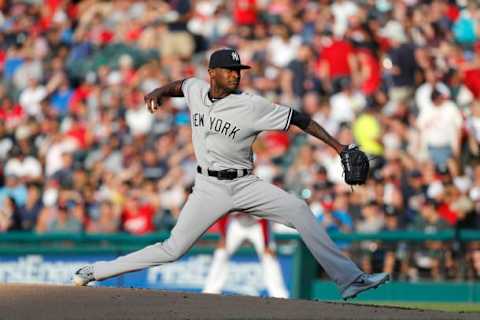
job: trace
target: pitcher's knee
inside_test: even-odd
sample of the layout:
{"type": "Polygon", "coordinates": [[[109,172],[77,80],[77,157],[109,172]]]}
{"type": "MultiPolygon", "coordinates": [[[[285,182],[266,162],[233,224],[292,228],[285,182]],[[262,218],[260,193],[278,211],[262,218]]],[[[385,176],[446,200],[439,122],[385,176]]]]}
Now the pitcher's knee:
{"type": "Polygon", "coordinates": [[[183,256],[185,252],[181,251],[176,251],[172,254],[171,255],[171,260],[168,262],[173,262],[178,260],[183,256]]]}
{"type": "Polygon", "coordinates": [[[169,256],[169,262],[173,262],[178,260],[185,254],[185,250],[183,250],[180,248],[177,247],[173,249],[175,250],[167,251],[167,252],[169,256]]]}
{"type": "Polygon", "coordinates": [[[173,262],[179,259],[183,256],[185,252],[182,248],[171,241],[168,241],[171,239],[168,239],[163,242],[159,242],[151,246],[152,247],[154,248],[155,254],[161,259],[159,260],[164,260],[164,262],[173,262]]]}

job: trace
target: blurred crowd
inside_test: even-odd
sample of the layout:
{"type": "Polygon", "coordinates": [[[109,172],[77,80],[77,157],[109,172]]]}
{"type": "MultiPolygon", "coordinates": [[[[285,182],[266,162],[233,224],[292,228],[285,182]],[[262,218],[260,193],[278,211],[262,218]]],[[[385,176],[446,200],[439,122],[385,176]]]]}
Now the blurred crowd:
{"type": "MultiPolygon", "coordinates": [[[[255,143],[256,175],[306,199],[318,220],[330,231],[355,232],[377,232],[387,230],[410,230],[428,234],[440,230],[480,229],[480,6],[475,1],[461,0],[315,0],[189,0],[153,1],[120,0],[110,1],[27,0],[23,1],[0,1],[0,75],[0,232],[12,231],[109,233],[123,231],[138,235],[172,228],[193,184],[195,169],[188,109],[182,97],[168,100],[156,115],[149,114],[143,103],[143,96],[157,87],[174,80],[195,76],[207,79],[207,61],[212,49],[231,46],[238,50],[243,62],[253,67],[242,74],[241,88],[307,113],[343,143],[356,143],[371,156],[371,176],[366,186],[351,189],[343,183],[341,163],[333,150],[292,126],[288,132],[264,132],[255,143]]],[[[368,241],[356,245],[344,241],[337,243],[368,271],[382,269],[414,281],[424,272],[434,279],[480,277],[480,243],[428,242],[417,245],[368,241]]]]}

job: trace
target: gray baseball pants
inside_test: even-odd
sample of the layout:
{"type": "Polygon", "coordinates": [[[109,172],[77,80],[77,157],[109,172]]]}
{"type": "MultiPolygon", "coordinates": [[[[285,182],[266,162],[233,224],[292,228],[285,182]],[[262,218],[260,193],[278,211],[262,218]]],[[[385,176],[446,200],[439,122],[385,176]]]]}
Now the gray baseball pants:
{"type": "Polygon", "coordinates": [[[175,261],[185,254],[210,226],[218,219],[230,211],[240,211],[271,220],[295,228],[308,248],[330,277],[338,286],[342,290],[363,273],[351,260],[343,255],[332,241],[324,229],[315,219],[307,204],[303,201],[281,189],[254,176],[250,175],[232,180],[219,180],[215,178],[197,174],[194,188],[180,214],[176,224],[167,240],[146,247],[140,250],[107,262],[97,262],[93,264],[95,279],[102,280],[122,274],[175,261]]]}

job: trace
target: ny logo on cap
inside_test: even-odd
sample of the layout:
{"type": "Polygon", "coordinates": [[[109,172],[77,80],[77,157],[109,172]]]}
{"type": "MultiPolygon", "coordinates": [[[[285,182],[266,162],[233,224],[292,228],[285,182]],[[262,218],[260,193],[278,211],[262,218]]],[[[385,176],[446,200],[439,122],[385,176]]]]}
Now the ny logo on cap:
{"type": "Polygon", "coordinates": [[[240,58],[237,52],[233,51],[232,50],[231,56],[232,54],[232,59],[235,61],[240,61],[240,58]]]}

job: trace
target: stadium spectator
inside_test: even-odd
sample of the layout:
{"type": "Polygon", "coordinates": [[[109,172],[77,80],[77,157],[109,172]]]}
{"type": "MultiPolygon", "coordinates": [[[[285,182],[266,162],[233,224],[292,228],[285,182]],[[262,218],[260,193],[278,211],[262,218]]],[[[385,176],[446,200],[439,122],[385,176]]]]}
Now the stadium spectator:
{"type": "Polygon", "coordinates": [[[114,233],[119,231],[120,223],[120,214],[119,207],[114,205],[113,203],[107,200],[105,200],[100,203],[99,208],[98,218],[93,217],[88,221],[87,225],[86,232],[91,233],[114,233]]]}
{"type": "Polygon", "coordinates": [[[301,43],[301,39],[298,35],[294,35],[288,26],[283,24],[273,25],[271,30],[273,37],[269,41],[267,45],[267,50],[269,59],[275,67],[280,68],[285,68],[296,56],[301,43]]]}
{"type": "Polygon", "coordinates": [[[422,173],[417,168],[407,173],[407,176],[402,185],[403,205],[404,209],[403,218],[403,223],[407,225],[413,222],[415,218],[419,213],[420,207],[423,202],[426,198],[426,190],[427,186],[425,184],[422,173]]]}
{"type": "Polygon", "coordinates": [[[480,156],[480,101],[476,101],[470,104],[469,108],[465,112],[466,119],[465,120],[465,125],[467,133],[467,138],[468,152],[467,161],[471,161],[477,163],[480,156]]]}
{"type": "Polygon", "coordinates": [[[19,102],[21,106],[29,116],[36,118],[37,120],[41,120],[42,114],[41,106],[40,102],[47,97],[48,93],[47,89],[44,85],[40,84],[38,80],[34,78],[30,78],[28,82],[28,86],[22,91],[19,98],[19,102]]]}
{"type": "MultiPolygon", "coordinates": [[[[431,277],[435,280],[439,280],[443,278],[442,269],[442,258],[443,260],[445,250],[448,249],[447,245],[439,241],[428,241],[423,244],[419,244],[419,248],[415,251],[414,257],[414,267],[417,271],[412,274],[418,275],[418,268],[419,269],[424,269],[429,271],[431,277]]],[[[430,199],[426,199],[422,204],[420,210],[420,215],[417,216],[413,224],[413,229],[429,234],[448,229],[449,227],[447,222],[441,218],[436,209],[437,204],[430,199]]]]}
{"type": "Polygon", "coordinates": [[[387,53],[387,58],[384,62],[385,71],[388,76],[391,83],[389,90],[389,97],[392,103],[411,98],[415,84],[415,76],[417,69],[417,62],[415,58],[415,48],[413,44],[409,42],[403,26],[401,22],[394,20],[389,20],[382,30],[382,35],[387,38],[391,47],[387,53]]]}
{"type": "Polygon", "coordinates": [[[13,174],[8,174],[10,175],[5,175],[4,184],[0,189],[0,201],[3,202],[5,198],[9,197],[13,198],[16,206],[21,206],[25,204],[27,196],[27,189],[25,185],[21,180],[20,177],[13,174]]]}
{"type": "Polygon", "coordinates": [[[62,161],[62,165],[58,170],[53,173],[52,178],[60,182],[60,187],[70,189],[73,187],[73,177],[74,165],[74,161],[72,153],[64,152],[61,156],[62,161]]]}
{"type": "MultiPolygon", "coordinates": [[[[82,223],[74,213],[74,207],[68,207],[63,205],[59,205],[54,213],[51,221],[47,228],[46,232],[60,232],[77,233],[82,231],[82,223]]],[[[77,207],[77,204],[73,205],[77,207]]]]}
{"type": "MultiPolygon", "coordinates": [[[[356,231],[366,233],[373,233],[381,231],[384,227],[385,223],[385,216],[378,202],[374,200],[370,200],[362,209],[362,218],[356,225],[356,231]]],[[[373,259],[377,253],[379,249],[379,241],[372,241],[362,241],[360,245],[361,249],[361,265],[364,270],[370,270],[370,272],[373,272],[375,265],[373,259]]]]}
{"type": "Polygon", "coordinates": [[[351,79],[345,77],[345,78],[338,80],[338,84],[339,92],[332,95],[330,99],[331,111],[330,117],[339,125],[345,122],[351,124],[354,120],[357,114],[361,112],[366,105],[365,97],[361,92],[354,89],[351,79]]]}
{"type": "Polygon", "coordinates": [[[152,232],[154,229],[153,221],[154,209],[152,205],[147,202],[143,201],[141,196],[136,190],[131,192],[127,197],[126,201],[121,214],[122,216],[122,228],[127,232],[134,234],[139,235],[152,232]]]}
{"type": "Polygon", "coordinates": [[[380,169],[384,163],[384,147],[382,139],[384,131],[381,120],[382,115],[379,112],[380,106],[378,106],[376,102],[372,102],[366,106],[365,110],[358,115],[354,120],[352,126],[353,137],[357,144],[369,155],[374,159],[372,166],[373,170],[380,169]]]}
{"type": "Polygon", "coordinates": [[[341,88],[340,82],[344,79],[351,79],[357,76],[353,74],[357,69],[357,63],[353,47],[347,40],[337,35],[332,34],[331,30],[325,30],[319,40],[320,44],[320,48],[316,48],[320,55],[317,63],[318,73],[324,87],[329,93],[337,93],[341,88]]]}
{"type": "Polygon", "coordinates": [[[16,176],[20,178],[25,182],[29,182],[41,179],[42,171],[41,163],[35,158],[33,156],[27,155],[17,146],[16,146],[11,149],[10,154],[11,156],[7,162],[5,163],[4,172],[5,175],[11,175],[16,176]]]}
{"type": "Polygon", "coordinates": [[[424,144],[428,149],[428,153],[430,158],[438,168],[452,168],[451,160],[458,159],[460,153],[459,149],[461,145],[460,138],[461,138],[462,118],[461,114],[457,107],[452,101],[448,99],[449,93],[441,86],[438,83],[434,88],[431,94],[432,108],[423,109],[419,116],[417,123],[424,144]]]}
{"type": "Polygon", "coordinates": [[[298,47],[296,56],[291,60],[286,68],[282,70],[282,89],[285,95],[299,99],[312,92],[316,92],[315,93],[321,89],[321,84],[317,78],[312,73],[311,67],[313,56],[312,48],[309,45],[303,44],[298,47]]]}
{"type": "Polygon", "coordinates": [[[1,203],[0,212],[0,232],[5,232],[15,230],[20,230],[20,219],[19,214],[15,200],[13,197],[8,196],[1,199],[1,203]]]}
{"type": "Polygon", "coordinates": [[[11,130],[17,127],[26,117],[25,112],[21,105],[13,102],[11,98],[6,96],[1,99],[0,114],[0,120],[5,123],[6,128],[11,130]]]}
{"type": "MultiPolygon", "coordinates": [[[[351,233],[353,230],[353,221],[348,211],[348,191],[344,190],[339,192],[333,192],[331,202],[324,202],[323,207],[323,212],[317,217],[317,221],[322,224],[328,232],[332,232],[351,233]]],[[[336,245],[348,255],[349,254],[348,250],[351,246],[351,242],[342,240],[335,241],[336,245]]]]}
{"type": "MultiPolygon", "coordinates": [[[[404,263],[406,242],[386,241],[381,242],[381,249],[383,256],[383,272],[387,272],[391,274],[394,278],[398,278],[399,274],[398,270],[405,273],[407,265],[404,263]]],[[[400,221],[400,213],[395,207],[388,205],[384,205],[383,209],[385,213],[385,223],[382,231],[392,232],[400,230],[401,226],[400,221]]]]}
{"type": "Polygon", "coordinates": [[[21,222],[21,229],[27,231],[33,231],[37,222],[38,217],[43,207],[40,191],[40,186],[32,183],[27,186],[27,198],[26,203],[18,208],[18,210],[21,222]]]}

